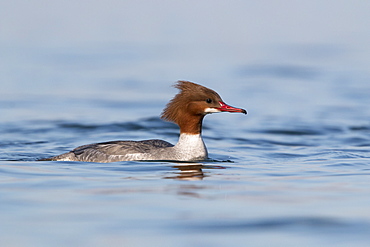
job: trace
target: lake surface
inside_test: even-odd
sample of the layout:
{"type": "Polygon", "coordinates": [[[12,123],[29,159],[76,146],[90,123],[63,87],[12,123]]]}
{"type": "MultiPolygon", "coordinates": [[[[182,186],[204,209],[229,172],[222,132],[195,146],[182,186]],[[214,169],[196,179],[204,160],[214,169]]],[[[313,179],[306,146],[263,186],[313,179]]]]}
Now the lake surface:
{"type": "MultiPolygon", "coordinates": [[[[259,22],[250,26],[261,37],[251,36],[252,42],[237,42],[229,36],[211,42],[220,29],[202,29],[203,26],[213,27],[212,22],[202,20],[197,27],[198,11],[190,23],[179,22],[180,18],[157,6],[160,16],[149,26],[139,22],[138,35],[132,30],[129,42],[113,38],[112,33],[88,32],[77,36],[70,34],[65,40],[61,38],[69,27],[77,35],[73,22],[64,21],[57,33],[40,19],[29,23],[33,32],[41,25],[49,32],[35,34],[36,38],[23,40],[14,30],[24,28],[19,22],[8,23],[0,42],[1,85],[0,98],[0,246],[327,246],[368,246],[370,239],[370,99],[369,42],[363,37],[370,37],[368,27],[355,24],[369,22],[368,12],[360,7],[358,13],[344,4],[336,6],[330,23],[344,24],[343,16],[359,16],[340,29],[322,27],[328,9],[316,12],[314,27],[328,31],[320,35],[310,36],[311,29],[303,29],[301,33],[308,42],[297,39],[297,22],[282,29],[285,36],[269,36],[270,32],[257,30],[273,25],[274,19],[262,23],[265,13],[256,11],[251,17],[259,16],[259,22]],[[139,140],[157,138],[176,143],[178,136],[178,126],[161,120],[158,115],[177,91],[171,87],[178,79],[190,80],[216,90],[227,104],[247,109],[249,115],[222,113],[205,116],[203,134],[211,159],[199,163],[144,162],[89,163],[77,162],[40,162],[36,160],[63,153],[83,144],[116,140],[139,140]],[[180,42],[182,35],[180,31],[189,36],[180,42]],[[147,35],[159,38],[149,40],[147,35]],[[194,33],[194,41],[188,37],[194,33]],[[178,22],[167,22],[172,18],[178,22]],[[152,29],[163,32],[152,33],[152,29]]],[[[224,8],[237,12],[237,22],[250,21],[239,8],[220,5],[206,15],[216,19],[215,26],[222,23],[215,17],[222,12],[228,21],[233,12],[223,13],[224,8]]],[[[226,21],[226,33],[232,35],[234,26],[226,21]]],[[[152,13],[148,10],[140,18],[153,19],[152,13]]],[[[278,22],[288,24],[294,15],[278,22]]],[[[26,17],[38,13],[24,10],[26,17]]],[[[109,10],[100,20],[109,20],[109,10]]],[[[97,22],[109,32],[110,26],[97,22]]],[[[88,14],[80,9],[83,18],[88,14]]],[[[168,6],[175,12],[177,6],[168,6]]],[[[124,22],[126,29],[131,23],[124,22]]],[[[52,15],[43,18],[53,19],[52,15]]]]}

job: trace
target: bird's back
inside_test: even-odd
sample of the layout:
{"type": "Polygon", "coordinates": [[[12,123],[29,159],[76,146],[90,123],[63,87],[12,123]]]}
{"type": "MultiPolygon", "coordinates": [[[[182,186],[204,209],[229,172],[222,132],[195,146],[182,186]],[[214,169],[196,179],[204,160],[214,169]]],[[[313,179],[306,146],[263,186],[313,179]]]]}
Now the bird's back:
{"type": "Polygon", "coordinates": [[[174,145],[168,142],[162,140],[152,139],[153,140],[133,141],[114,141],[99,143],[97,143],[80,146],[67,153],[62,154],[45,160],[62,161],[73,161],[96,162],[111,162],[120,161],[141,160],[145,160],[147,155],[156,151],[159,149],[164,148],[173,147],[174,145]]]}

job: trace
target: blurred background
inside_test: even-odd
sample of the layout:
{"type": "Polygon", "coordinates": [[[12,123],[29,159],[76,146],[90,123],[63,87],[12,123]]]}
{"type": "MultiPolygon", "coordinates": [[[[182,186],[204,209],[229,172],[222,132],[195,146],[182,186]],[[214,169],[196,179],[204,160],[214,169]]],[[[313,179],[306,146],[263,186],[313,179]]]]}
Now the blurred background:
{"type": "MultiPolygon", "coordinates": [[[[294,114],[294,104],[299,99],[317,108],[317,103],[331,104],[327,93],[352,83],[354,88],[369,78],[370,50],[370,31],[368,27],[370,3],[364,0],[346,1],[210,1],[121,1],[117,0],[97,1],[47,1],[39,0],[25,1],[13,0],[0,2],[0,60],[1,100],[13,100],[13,107],[20,106],[23,99],[48,101],[49,105],[56,104],[51,112],[40,102],[39,111],[28,109],[28,113],[22,112],[23,117],[29,115],[50,118],[61,99],[109,99],[149,101],[158,100],[161,108],[174,91],[167,87],[180,78],[195,81],[220,91],[227,103],[239,87],[248,99],[246,107],[257,115],[263,109],[265,115],[271,112],[294,114]],[[274,104],[265,104],[262,98],[274,97],[274,104]],[[286,104],[282,104],[280,98],[288,99],[286,104]],[[329,83],[336,85],[328,90],[329,83]]],[[[12,109],[7,108],[2,117],[9,120],[18,118],[12,109]]],[[[75,117],[71,108],[68,116],[62,114],[60,118],[75,117]]],[[[361,87],[360,93],[370,89],[361,87]]]]}

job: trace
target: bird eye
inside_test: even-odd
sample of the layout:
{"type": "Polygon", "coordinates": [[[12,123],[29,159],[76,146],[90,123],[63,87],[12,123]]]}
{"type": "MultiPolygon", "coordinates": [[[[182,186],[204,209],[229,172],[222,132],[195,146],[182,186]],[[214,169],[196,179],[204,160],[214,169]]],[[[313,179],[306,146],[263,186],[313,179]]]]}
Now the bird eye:
{"type": "Polygon", "coordinates": [[[206,100],[207,103],[212,103],[212,99],[209,98],[207,99],[206,100]]]}

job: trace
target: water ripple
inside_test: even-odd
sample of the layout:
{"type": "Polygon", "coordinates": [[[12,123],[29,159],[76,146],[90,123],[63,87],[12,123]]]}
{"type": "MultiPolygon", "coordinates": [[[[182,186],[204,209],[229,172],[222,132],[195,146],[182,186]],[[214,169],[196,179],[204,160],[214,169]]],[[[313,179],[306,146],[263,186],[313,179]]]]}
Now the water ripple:
{"type": "Polygon", "coordinates": [[[301,231],[306,231],[308,230],[313,232],[330,231],[348,231],[355,232],[357,230],[365,231],[370,233],[370,222],[350,222],[339,219],[327,217],[287,217],[285,218],[278,218],[254,220],[238,220],[234,222],[227,221],[223,222],[216,221],[211,223],[195,225],[191,225],[190,228],[197,231],[209,232],[209,231],[213,232],[238,231],[255,231],[278,230],[301,231]]]}

